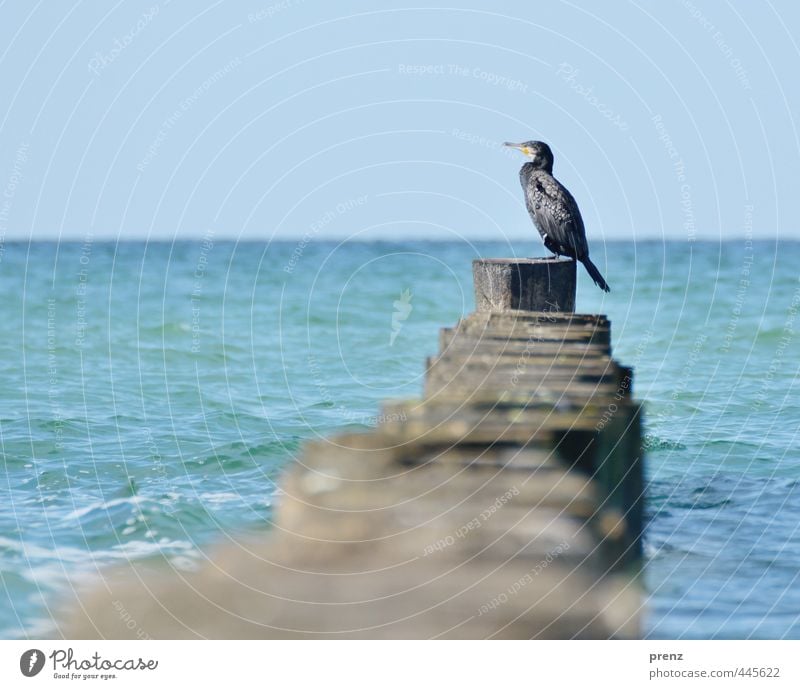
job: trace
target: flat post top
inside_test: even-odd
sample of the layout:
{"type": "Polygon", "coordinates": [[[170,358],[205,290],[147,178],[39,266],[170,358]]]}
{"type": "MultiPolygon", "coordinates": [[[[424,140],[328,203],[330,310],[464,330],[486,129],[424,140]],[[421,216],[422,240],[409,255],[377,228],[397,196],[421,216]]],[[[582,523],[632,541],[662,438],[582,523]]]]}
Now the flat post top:
{"type": "Polygon", "coordinates": [[[475,294],[476,311],[499,311],[510,310],[574,312],[576,291],[576,262],[570,259],[548,258],[483,258],[473,260],[473,275],[475,294]]]}

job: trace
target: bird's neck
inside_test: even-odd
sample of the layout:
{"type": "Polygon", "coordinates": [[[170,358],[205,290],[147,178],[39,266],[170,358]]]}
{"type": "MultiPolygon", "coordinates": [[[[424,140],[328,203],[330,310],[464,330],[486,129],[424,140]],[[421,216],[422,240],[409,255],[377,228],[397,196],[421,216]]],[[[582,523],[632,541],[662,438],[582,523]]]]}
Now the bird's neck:
{"type": "Polygon", "coordinates": [[[537,171],[546,173],[552,176],[553,171],[553,167],[552,163],[547,163],[545,164],[528,162],[524,164],[522,169],[525,173],[529,175],[537,171]]]}

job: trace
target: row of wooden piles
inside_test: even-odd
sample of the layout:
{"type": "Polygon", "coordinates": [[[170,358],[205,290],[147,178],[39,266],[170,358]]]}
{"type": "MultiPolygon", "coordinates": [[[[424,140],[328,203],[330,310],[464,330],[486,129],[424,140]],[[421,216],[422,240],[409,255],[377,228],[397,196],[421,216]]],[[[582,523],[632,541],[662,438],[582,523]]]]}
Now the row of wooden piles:
{"type": "Polygon", "coordinates": [[[373,432],[345,434],[308,444],[286,475],[270,534],[261,542],[231,543],[219,549],[201,570],[190,574],[145,566],[107,578],[107,588],[84,597],[63,629],[66,636],[252,638],[627,638],[639,636],[640,593],[636,581],[641,529],[640,409],[631,396],[631,372],[610,357],[610,322],[603,316],[554,311],[498,310],[479,295],[479,310],[441,332],[439,353],[428,361],[424,398],[385,404],[382,423],[373,432]]]}

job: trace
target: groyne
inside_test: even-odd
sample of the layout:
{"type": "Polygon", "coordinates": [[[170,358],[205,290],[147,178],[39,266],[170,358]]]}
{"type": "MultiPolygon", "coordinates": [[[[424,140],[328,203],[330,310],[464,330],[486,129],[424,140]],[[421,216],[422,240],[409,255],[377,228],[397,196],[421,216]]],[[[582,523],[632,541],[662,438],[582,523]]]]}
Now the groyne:
{"type": "Polygon", "coordinates": [[[637,582],[642,526],[641,408],[632,395],[632,372],[611,356],[611,324],[605,316],[575,313],[575,264],[552,259],[488,259],[475,262],[476,311],[441,331],[439,352],[428,360],[423,397],[385,403],[381,423],[373,432],[347,433],[307,444],[286,473],[271,529],[260,539],[221,544],[197,572],[176,571],[164,563],[140,563],[109,573],[101,585],[82,590],[63,617],[60,632],[68,638],[632,638],[639,636],[641,597],[637,582]]]}

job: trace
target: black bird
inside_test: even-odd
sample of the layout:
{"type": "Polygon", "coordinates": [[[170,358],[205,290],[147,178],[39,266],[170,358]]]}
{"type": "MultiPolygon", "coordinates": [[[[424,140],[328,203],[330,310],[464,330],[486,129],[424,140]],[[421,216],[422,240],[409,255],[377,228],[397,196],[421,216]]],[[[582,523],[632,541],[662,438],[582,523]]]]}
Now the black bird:
{"type": "Polygon", "coordinates": [[[611,290],[599,271],[590,259],[583,220],[575,200],[568,190],[552,175],[554,158],[550,147],[545,143],[538,141],[528,141],[519,144],[505,143],[504,145],[519,150],[531,160],[520,169],[520,179],[524,192],[527,209],[544,242],[545,247],[554,254],[566,256],[581,262],[595,283],[607,293],[611,290]]]}

